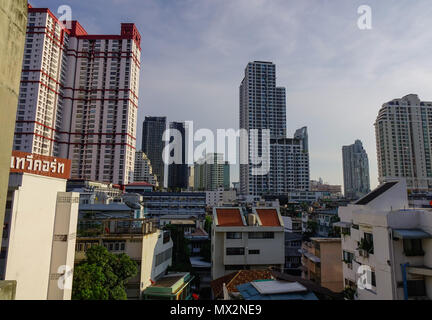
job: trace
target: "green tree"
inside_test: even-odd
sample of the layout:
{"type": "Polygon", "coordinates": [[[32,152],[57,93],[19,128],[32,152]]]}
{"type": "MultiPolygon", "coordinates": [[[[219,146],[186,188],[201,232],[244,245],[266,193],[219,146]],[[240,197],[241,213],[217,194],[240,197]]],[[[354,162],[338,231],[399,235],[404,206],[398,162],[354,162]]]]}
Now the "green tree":
{"type": "Polygon", "coordinates": [[[127,281],[138,273],[138,268],[136,263],[125,254],[116,255],[111,253],[103,246],[95,246],[87,250],[86,255],[87,259],[75,267],[74,273],[72,299],[77,300],[127,300],[127,295],[125,289],[125,285],[127,281]]]}

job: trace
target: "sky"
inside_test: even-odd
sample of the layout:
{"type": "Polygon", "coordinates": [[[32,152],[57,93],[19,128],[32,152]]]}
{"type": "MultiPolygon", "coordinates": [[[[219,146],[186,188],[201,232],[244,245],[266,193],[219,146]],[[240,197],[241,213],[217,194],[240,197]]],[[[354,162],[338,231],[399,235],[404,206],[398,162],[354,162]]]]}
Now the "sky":
{"type": "MultiPolygon", "coordinates": [[[[85,1],[29,0],[34,7],[49,7],[56,15],[61,5],[70,5],[74,20],[79,20],[89,34],[119,34],[121,22],[134,22],[141,34],[142,43],[137,146],[141,145],[142,122],[145,116],[167,116],[169,121],[194,121],[194,128],[222,129],[239,128],[239,86],[248,62],[257,60],[275,62],[277,69],[277,85],[287,88],[287,129],[289,137],[300,127],[307,126],[309,133],[311,179],[321,179],[332,184],[343,184],[342,157],[342,146],[352,144],[357,139],[361,139],[369,157],[371,188],[378,185],[374,123],[382,103],[413,93],[427,101],[432,101],[432,8],[430,0],[301,0],[97,0],[85,1]],[[359,5],[369,5],[372,11],[372,29],[362,30],[356,24],[361,15],[357,12],[359,5]]],[[[232,181],[238,181],[237,167],[232,174],[232,181]]]]}

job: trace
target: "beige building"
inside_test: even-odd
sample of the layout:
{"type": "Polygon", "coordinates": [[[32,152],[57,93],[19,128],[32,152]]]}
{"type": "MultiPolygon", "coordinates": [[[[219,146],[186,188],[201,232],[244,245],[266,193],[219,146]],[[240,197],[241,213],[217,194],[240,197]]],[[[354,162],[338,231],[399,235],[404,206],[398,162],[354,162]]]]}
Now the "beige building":
{"type": "Polygon", "coordinates": [[[159,184],[157,177],[153,172],[153,169],[151,163],[149,159],[145,153],[141,151],[137,151],[135,154],[134,175],[134,182],[146,182],[158,188],[159,184]]]}
{"type": "Polygon", "coordinates": [[[304,242],[301,249],[302,255],[302,277],[315,282],[321,286],[329,289],[335,292],[340,292],[344,289],[342,273],[341,248],[341,238],[311,238],[309,242],[304,242]]]}
{"type": "Polygon", "coordinates": [[[70,300],[72,291],[72,281],[79,199],[79,193],[65,193],[67,180],[27,173],[11,173],[7,198],[4,234],[1,250],[0,267],[1,280],[17,280],[16,300],[70,300]]]}
{"type": "Polygon", "coordinates": [[[408,203],[405,180],[385,183],[353,204],[339,208],[339,216],[342,221],[338,224],[342,229],[343,276],[346,286],[350,286],[357,290],[354,299],[363,300],[387,300],[432,299],[432,211],[428,209],[418,209],[408,208],[408,203]]]}
{"type": "Polygon", "coordinates": [[[431,142],[432,124],[432,102],[421,101],[418,96],[414,94],[410,94],[400,99],[395,99],[384,104],[380,110],[375,123],[378,164],[379,182],[382,183],[394,179],[405,178],[408,190],[432,190],[432,146],[431,142]]]}
{"type": "MultiPolygon", "coordinates": [[[[0,119],[0,218],[0,222],[3,222],[7,191],[10,163],[10,156],[12,149],[14,131],[20,83],[20,77],[22,69],[22,61],[26,31],[27,19],[27,0],[3,0],[0,4],[0,97],[2,113],[0,119]]],[[[2,237],[2,228],[0,228],[0,240],[2,237]]]]}
{"type": "Polygon", "coordinates": [[[220,187],[216,190],[212,191],[206,191],[206,205],[207,207],[211,207],[222,206],[226,204],[233,204],[237,199],[237,194],[236,190],[225,190],[224,187],[220,187]]]}
{"type": "Polygon", "coordinates": [[[125,253],[139,265],[139,270],[138,275],[128,281],[126,288],[128,299],[139,299],[142,295],[143,291],[154,282],[163,277],[167,269],[172,263],[172,252],[173,244],[169,232],[158,229],[156,220],[150,219],[122,219],[80,219],[78,227],[78,237],[76,247],[75,263],[77,264],[85,259],[85,252],[88,248],[98,245],[104,246],[111,252],[116,254],[125,253]]]}
{"type": "Polygon", "coordinates": [[[284,240],[284,226],[282,218],[277,208],[253,208],[252,213],[248,215],[244,215],[241,208],[217,207],[213,208],[212,249],[212,278],[213,280],[239,270],[250,269],[266,269],[272,267],[278,270],[283,270],[285,261],[284,240]]]}

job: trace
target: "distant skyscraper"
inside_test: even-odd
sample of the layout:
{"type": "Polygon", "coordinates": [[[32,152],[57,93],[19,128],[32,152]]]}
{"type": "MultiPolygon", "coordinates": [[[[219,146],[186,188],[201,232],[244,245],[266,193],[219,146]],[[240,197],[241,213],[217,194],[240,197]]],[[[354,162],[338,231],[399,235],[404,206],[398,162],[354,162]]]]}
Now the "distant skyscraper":
{"type": "Polygon", "coordinates": [[[370,192],[370,186],[369,165],[367,153],[363,148],[362,142],[357,139],[353,145],[343,146],[342,150],[343,158],[344,193],[346,198],[351,199],[359,199],[370,192]]]}
{"type": "MultiPolygon", "coordinates": [[[[276,87],[276,66],[270,62],[255,61],[248,64],[245,71],[245,76],[240,85],[240,128],[248,130],[256,129],[261,130],[270,129],[270,173],[265,175],[252,175],[253,164],[240,164],[240,182],[242,194],[261,195],[267,193],[285,196],[287,192],[297,190],[309,190],[309,163],[307,127],[297,130],[294,139],[287,139],[286,120],[286,95],[285,88],[276,87]]],[[[262,144],[260,138],[257,149],[262,152],[262,144]]],[[[251,160],[251,151],[249,147],[249,156],[251,160]]],[[[240,154],[243,149],[240,145],[240,154]]],[[[249,146],[251,145],[251,140],[249,140],[249,146]]]]}
{"type": "MultiPolygon", "coordinates": [[[[185,123],[181,122],[170,122],[170,130],[172,129],[176,130],[180,135],[174,138],[172,130],[171,135],[170,143],[181,143],[181,148],[180,147],[177,148],[181,150],[181,163],[173,163],[168,166],[168,188],[175,189],[187,189],[189,182],[189,177],[188,166],[186,162],[186,132],[185,123]]],[[[176,157],[174,153],[176,150],[176,148],[170,152],[172,157],[176,157]]]]}
{"type": "Polygon", "coordinates": [[[195,190],[199,190],[212,191],[216,190],[220,187],[226,189],[230,189],[230,166],[228,162],[224,161],[224,154],[213,153],[215,154],[207,154],[205,158],[202,159],[195,163],[194,170],[194,182],[195,190]]]}
{"type": "Polygon", "coordinates": [[[147,156],[150,160],[152,166],[153,172],[157,177],[160,186],[164,186],[164,164],[162,156],[165,145],[165,143],[163,140],[163,135],[167,128],[167,124],[166,117],[145,117],[145,120],[143,124],[142,141],[142,150],[147,156]]]}
{"type": "Polygon", "coordinates": [[[152,166],[150,161],[145,153],[141,151],[139,151],[135,153],[135,163],[134,178],[134,182],[148,182],[156,187],[160,186],[157,180],[157,177],[153,172],[152,166]]]}
{"type": "Polygon", "coordinates": [[[431,143],[432,133],[432,102],[421,101],[418,96],[414,94],[410,94],[400,99],[395,99],[384,104],[379,112],[375,125],[377,148],[379,179],[379,183],[400,178],[405,178],[408,190],[432,190],[432,147],[431,143]]]}
{"type": "Polygon", "coordinates": [[[134,24],[121,24],[121,35],[89,35],[77,21],[72,21],[70,30],[66,28],[49,9],[28,7],[28,23],[19,101],[16,121],[14,149],[26,152],[72,159],[71,178],[108,182],[118,184],[126,184],[133,180],[134,158],[136,143],[136,125],[138,110],[138,96],[140,65],[140,35],[134,24]]]}

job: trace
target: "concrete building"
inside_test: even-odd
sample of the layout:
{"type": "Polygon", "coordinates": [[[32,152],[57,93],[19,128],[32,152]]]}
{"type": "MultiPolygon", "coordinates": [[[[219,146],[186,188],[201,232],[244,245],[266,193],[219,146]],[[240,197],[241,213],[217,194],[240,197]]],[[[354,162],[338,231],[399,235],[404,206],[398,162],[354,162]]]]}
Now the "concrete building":
{"type": "Polygon", "coordinates": [[[172,190],[176,190],[180,191],[188,188],[189,181],[188,170],[188,166],[186,162],[186,132],[185,123],[181,122],[172,122],[169,124],[170,132],[170,143],[173,147],[171,155],[174,157],[175,161],[174,163],[168,165],[168,187],[172,190]]]}
{"type": "Polygon", "coordinates": [[[342,186],[340,185],[331,185],[327,183],[324,183],[322,179],[320,177],[318,181],[312,180],[310,182],[310,191],[315,192],[330,193],[331,198],[332,197],[341,197],[342,195],[342,186]]]}
{"type": "Polygon", "coordinates": [[[420,209],[408,208],[407,189],[405,180],[398,181],[387,182],[356,202],[345,207],[339,207],[340,224],[342,236],[343,276],[346,285],[356,289],[355,299],[362,300],[389,300],[432,299],[432,211],[428,209],[420,209]]]}
{"type": "Polygon", "coordinates": [[[234,190],[226,190],[222,187],[219,187],[217,190],[213,191],[206,191],[206,206],[209,207],[222,206],[225,204],[230,204],[234,203],[237,199],[237,192],[234,190]]]}
{"type": "Polygon", "coordinates": [[[195,277],[189,273],[169,273],[162,278],[154,284],[146,289],[143,296],[145,300],[193,300],[193,295],[191,287],[191,284],[195,277]]]}
{"type": "Polygon", "coordinates": [[[299,204],[306,203],[313,203],[323,199],[328,199],[332,197],[332,193],[325,191],[292,191],[287,194],[289,204],[290,203],[295,203],[299,204]]]}
{"type": "Polygon", "coordinates": [[[138,151],[135,153],[134,182],[146,182],[158,188],[159,184],[157,177],[153,172],[153,169],[150,160],[145,153],[141,151],[138,151]]]}
{"type": "Polygon", "coordinates": [[[89,35],[77,21],[72,22],[68,30],[49,9],[29,7],[28,29],[26,41],[15,133],[14,149],[38,154],[72,159],[71,177],[81,179],[126,184],[133,181],[134,155],[136,144],[136,129],[140,64],[140,35],[134,24],[122,23],[120,35],[89,35]],[[49,32],[40,32],[41,28],[49,32]]]}
{"type": "Polygon", "coordinates": [[[367,154],[363,147],[361,140],[356,140],[354,144],[347,146],[343,146],[342,150],[343,160],[344,191],[344,194],[346,198],[355,200],[360,198],[370,192],[369,162],[367,154]]]}
{"type": "Polygon", "coordinates": [[[167,129],[167,121],[166,117],[146,117],[143,123],[142,142],[142,151],[147,155],[150,160],[152,166],[153,172],[156,176],[160,186],[163,187],[165,179],[164,170],[164,164],[162,156],[165,145],[163,138],[164,133],[167,129]]]}
{"type": "Polygon", "coordinates": [[[301,272],[300,268],[302,264],[301,261],[301,255],[300,251],[302,246],[302,241],[303,237],[301,233],[296,232],[296,233],[288,231],[289,230],[285,229],[285,261],[284,272],[289,274],[301,276],[301,272]]]}
{"type": "Polygon", "coordinates": [[[325,288],[327,288],[335,292],[341,292],[344,288],[342,273],[341,248],[341,238],[310,238],[310,241],[303,243],[301,251],[302,253],[302,277],[305,279],[310,280],[325,288]]]}
{"type": "Polygon", "coordinates": [[[98,182],[82,180],[72,179],[67,180],[66,191],[69,192],[76,192],[80,194],[80,204],[107,204],[113,202],[115,198],[120,198],[124,192],[117,186],[110,184],[98,182]]]}
{"type": "MultiPolygon", "coordinates": [[[[286,88],[276,87],[276,65],[270,62],[255,61],[247,64],[245,75],[240,86],[240,129],[246,129],[249,135],[248,146],[243,145],[242,138],[240,142],[240,159],[247,158],[248,164],[240,164],[240,176],[241,194],[248,195],[261,195],[265,193],[269,193],[281,195],[293,190],[309,190],[309,165],[307,129],[303,128],[296,131],[293,139],[287,139],[286,116],[286,88]],[[269,166],[269,173],[262,175],[253,174],[252,160],[256,159],[258,155],[252,146],[253,139],[252,132],[255,128],[261,132],[267,128],[270,132],[270,151],[270,163],[262,163],[269,166]]],[[[261,151],[264,146],[262,141],[258,141],[257,149],[261,151]]]]}
{"type": "Polygon", "coordinates": [[[206,197],[205,193],[193,192],[169,193],[170,192],[144,192],[142,194],[144,203],[150,217],[160,217],[166,215],[180,215],[189,217],[192,216],[196,217],[205,216],[206,202],[206,197]]]}
{"type": "Polygon", "coordinates": [[[79,193],[65,192],[67,178],[70,172],[70,161],[65,159],[34,155],[14,152],[10,162],[11,168],[8,191],[0,258],[0,279],[17,281],[16,294],[16,300],[70,300],[72,292],[73,263],[75,251],[76,230],[78,215],[79,193]],[[61,168],[67,168],[63,171],[57,171],[61,168]]]}
{"type": "Polygon", "coordinates": [[[265,269],[273,267],[279,270],[283,270],[285,262],[284,241],[284,227],[282,218],[277,208],[254,208],[251,214],[245,216],[241,208],[236,208],[222,207],[213,209],[212,246],[212,279],[216,279],[235,271],[253,269],[265,269]]]}
{"type": "MultiPolygon", "coordinates": [[[[27,20],[27,0],[4,0],[0,5],[0,101],[2,101],[2,115],[0,118],[0,148],[0,221],[3,222],[7,191],[10,166],[10,157],[13,143],[14,123],[18,104],[20,75],[21,75],[27,20]]],[[[2,230],[0,227],[0,240],[2,237],[2,230]]]]}
{"type": "Polygon", "coordinates": [[[405,178],[407,183],[408,190],[415,191],[432,191],[432,161],[431,154],[432,114],[432,102],[421,101],[417,95],[411,94],[399,99],[395,99],[384,104],[380,110],[375,123],[377,148],[379,183],[401,178],[405,178]]]}
{"type": "Polygon", "coordinates": [[[230,189],[230,166],[228,162],[224,160],[224,154],[213,153],[215,154],[207,154],[205,158],[201,159],[195,163],[194,168],[194,186],[195,190],[215,191],[222,187],[226,190],[230,189]]]}
{"type": "Polygon", "coordinates": [[[117,254],[124,253],[137,263],[139,271],[137,275],[128,281],[125,287],[127,293],[128,299],[136,299],[141,298],[144,290],[152,284],[152,281],[156,281],[164,276],[167,269],[172,263],[172,252],[173,244],[169,232],[158,229],[157,220],[136,218],[128,218],[129,214],[115,209],[112,203],[113,210],[109,213],[96,213],[90,218],[79,218],[78,227],[75,262],[77,264],[86,259],[85,251],[93,246],[104,246],[111,252],[117,254]],[[106,218],[108,214],[109,216],[118,218],[106,218]]]}

